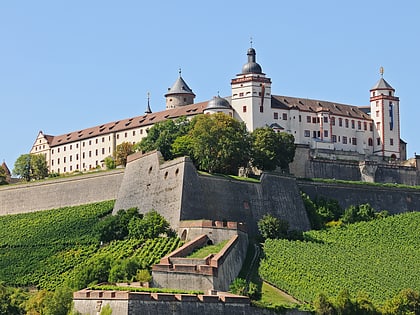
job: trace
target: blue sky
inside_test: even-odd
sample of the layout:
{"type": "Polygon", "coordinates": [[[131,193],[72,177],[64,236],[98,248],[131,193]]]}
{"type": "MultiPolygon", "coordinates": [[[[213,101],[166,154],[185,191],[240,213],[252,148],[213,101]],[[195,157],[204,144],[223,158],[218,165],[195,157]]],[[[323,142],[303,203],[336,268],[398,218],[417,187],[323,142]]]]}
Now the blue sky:
{"type": "Polygon", "coordinates": [[[143,114],[147,103],[147,92],[151,95],[150,102],[153,112],[165,109],[164,94],[176,79],[180,67],[183,77],[197,96],[196,102],[208,100],[219,92],[221,96],[230,96],[230,80],[241,71],[252,36],[258,62],[272,82],[272,94],[311,98],[357,105],[369,105],[369,89],[378,81],[380,65],[385,69],[384,77],[396,90],[396,94],[400,99],[401,123],[401,136],[408,144],[408,156],[420,151],[420,141],[416,134],[420,118],[419,83],[417,76],[420,71],[420,1],[408,1],[331,1],[285,1],[277,0],[255,1],[112,1],[102,0],[78,1],[16,1],[0,1],[0,102],[2,117],[0,125],[0,161],[5,160],[11,170],[18,155],[29,152],[39,130],[47,134],[58,135],[120,119],[143,114]]]}

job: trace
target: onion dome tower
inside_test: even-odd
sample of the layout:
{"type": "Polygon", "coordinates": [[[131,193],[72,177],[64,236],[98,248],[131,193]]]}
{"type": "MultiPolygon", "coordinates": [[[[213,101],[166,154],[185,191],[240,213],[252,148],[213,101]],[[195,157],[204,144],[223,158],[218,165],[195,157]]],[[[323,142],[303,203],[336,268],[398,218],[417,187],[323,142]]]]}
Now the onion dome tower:
{"type": "Polygon", "coordinates": [[[243,65],[241,73],[236,75],[236,78],[232,79],[231,83],[232,93],[231,104],[234,110],[236,119],[245,122],[248,130],[252,131],[256,128],[265,126],[271,122],[270,110],[271,108],[271,79],[266,77],[266,76],[262,71],[262,67],[256,62],[256,52],[254,48],[252,48],[252,40],[251,42],[251,46],[247,51],[248,62],[243,65]]]}
{"type": "Polygon", "coordinates": [[[193,104],[194,102],[195,95],[184,80],[181,75],[181,68],[179,71],[179,76],[171,88],[168,88],[168,92],[165,94],[166,102],[166,109],[176,108],[182,106],[193,104]]]}

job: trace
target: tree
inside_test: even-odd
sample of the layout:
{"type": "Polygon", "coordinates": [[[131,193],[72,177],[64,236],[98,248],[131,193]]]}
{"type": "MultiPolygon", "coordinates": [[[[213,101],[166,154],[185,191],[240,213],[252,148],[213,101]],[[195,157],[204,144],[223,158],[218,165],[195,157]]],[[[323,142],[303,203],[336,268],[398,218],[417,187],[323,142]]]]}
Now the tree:
{"type": "Polygon", "coordinates": [[[335,310],[333,303],[322,293],[318,295],[314,301],[315,314],[319,315],[336,315],[337,313],[336,308],[335,310]]]}
{"type": "Polygon", "coordinates": [[[37,180],[46,178],[48,175],[48,168],[46,160],[45,155],[41,154],[34,154],[36,155],[31,155],[31,159],[30,162],[31,166],[31,170],[32,176],[31,174],[32,179],[36,179],[37,180]]]}
{"type": "Polygon", "coordinates": [[[15,162],[13,171],[11,172],[15,175],[25,179],[26,181],[30,181],[31,179],[31,155],[29,154],[21,154],[15,162]]]}
{"type": "Polygon", "coordinates": [[[104,159],[104,161],[105,165],[108,170],[111,169],[115,169],[116,167],[115,159],[111,156],[109,156],[104,159]]]}
{"type": "Polygon", "coordinates": [[[411,289],[404,289],[398,293],[395,297],[387,301],[386,302],[382,310],[384,315],[420,315],[420,297],[419,293],[411,289]]]}
{"type": "Polygon", "coordinates": [[[192,157],[197,167],[201,170],[207,171],[211,173],[234,174],[238,172],[239,167],[247,165],[250,157],[251,143],[250,135],[247,131],[244,123],[239,122],[231,117],[223,113],[217,113],[212,115],[199,115],[194,117],[192,123],[193,126],[189,134],[191,137],[191,145],[192,157]]]}
{"type": "Polygon", "coordinates": [[[288,169],[289,163],[293,161],[295,151],[294,138],[292,135],[285,133],[276,133],[271,127],[262,127],[254,130],[251,135],[252,137],[252,165],[261,170],[271,171],[279,167],[283,169],[288,169]]]}
{"type": "Polygon", "coordinates": [[[130,154],[134,153],[133,144],[128,142],[124,142],[118,145],[117,145],[115,153],[116,160],[116,164],[126,166],[127,162],[127,158],[130,154]]]}
{"type": "Polygon", "coordinates": [[[343,224],[344,223],[352,223],[364,221],[369,221],[374,219],[375,217],[375,212],[373,208],[368,204],[364,204],[356,206],[353,205],[347,208],[344,213],[342,217],[343,224]]]}
{"type": "Polygon", "coordinates": [[[187,134],[190,128],[190,121],[185,117],[181,117],[174,120],[170,119],[157,123],[150,128],[146,137],[142,139],[140,143],[136,146],[136,150],[139,150],[143,152],[149,152],[155,150],[160,151],[165,160],[169,160],[174,158],[174,154],[172,150],[172,146],[176,139],[187,134]]]}
{"type": "Polygon", "coordinates": [[[6,173],[4,169],[0,166],[0,185],[2,185],[7,184],[6,177],[6,173]]]}
{"type": "Polygon", "coordinates": [[[167,220],[157,212],[153,210],[144,215],[143,219],[139,219],[135,218],[131,219],[128,225],[129,236],[132,238],[143,239],[150,239],[158,237],[162,234],[170,234],[170,226],[167,220]]]}
{"type": "Polygon", "coordinates": [[[25,179],[27,181],[34,179],[42,179],[48,176],[48,168],[45,156],[42,154],[23,154],[19,156],[14,165],[13,174],[25,179]]]}
{"type": "Polygon", "coordinates": [[[289,226],[289,225],[287,221],[281,220],[269,214],[263,216],[263,218],[258,221],[257,225],[260,233],[264,240],[265,239],[271,239],[286,238],[289,226]]]}

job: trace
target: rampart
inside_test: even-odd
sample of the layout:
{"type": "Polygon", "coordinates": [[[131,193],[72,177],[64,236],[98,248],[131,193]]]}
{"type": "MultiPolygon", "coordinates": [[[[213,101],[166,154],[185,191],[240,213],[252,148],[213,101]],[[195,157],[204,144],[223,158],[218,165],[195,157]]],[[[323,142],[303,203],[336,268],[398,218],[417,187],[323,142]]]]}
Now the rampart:
{"type": "Polygon", "coordinates": [[[21,213],[52,209],[68,206],[72,206],[108,200],[116,199],[119,188],[123,178],[124,170],[119,169],[112,171],[95,173],[78,176],[21,184],[0,186],[0,215],[21,213]]]}
{"type": "Polygon", "coordinates": [[[215,222],[216,237],[218,241],[228,240],[227,244],[216,254],[210,254],[206,257],[202,258],[189,258],[188,255],[197,249],[214,242],[210,238],[213,234],[211,228],[206,228],[209,235],[203,234],[188,242],[178,249],[161,259],[160,263],[152,267],[153,286],[162,288],[166,287],[178,289],[210,291],[208,290],[227,291],[230,284],[238,275],[245,259],[248,245],[248,235],[239,229],[234,229],[232,226],[228,227],[228,223],[234,224],[228,221],[224,226],[222,222],[215,222]],[[222,230],[227,232],[223,238],[222,230]]]}
{"type": "Polygon", "coordinates": [[[177,230],[180,221],[205,219],[221,221],[245,222],[251,235],[257,232],[256,222],[268,213],[290,222],[290,229],[297,230],[308,230],[310,227],[303,203],[294,178],[275,174],[263,173],[260,183],[228,179],[224,177],[199,175],[191,160],[187,157],[180,158],[164,163],[159,153],[155,152],[143,156],[139,155],[133,155],[127,166],[115,206],[114,211],[138,206],[140,212],[145,213],[153,209],[159,212],[170,222],[172,227],[177,230]]]}
{"type": "Polygon", "coordinates": [[[312,199],[320,197],[337,200],[342,208],[344,209],[352,205],[358,205],[368,203],[377,211],[387,210],[391,214],[401,213],[411,211],[420,211],[420,189],[400,188],[381,186],[376,186],[364,184],[353,184],[347,183],[345,184],[335,183],[315,182],[303,180],[298,180],[297,184],[300,190],[306,193],[312,199]]]}
{"type": "MultiPolygon", "coordinates": [[[[74,306],[75,310],[83,314],[95,315],[100,313],[105,306],[109,304],[113,310],[112,314],[119,315],[133,315],[137,314],[152,315],[205,315],[209,314],[232,315],[238,314],[261,315],[275,315],[275,312],[252,307],[250,301],[247,297],[223,294],[219,295],[202,295],[180,294],[150,293],[119,291],[101,291],[81,290],[73,294],[74,306]]],[[[296,310],[284,311],[284,315],[303,315],[310,313],[296,310]]]]}

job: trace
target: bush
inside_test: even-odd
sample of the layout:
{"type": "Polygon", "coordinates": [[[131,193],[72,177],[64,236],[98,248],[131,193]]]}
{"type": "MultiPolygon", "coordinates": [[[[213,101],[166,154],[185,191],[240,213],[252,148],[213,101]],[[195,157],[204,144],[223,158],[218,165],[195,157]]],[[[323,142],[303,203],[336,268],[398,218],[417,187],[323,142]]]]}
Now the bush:
{"type": "Polygon", "coordinates": [[[136,280],[140,282],[150,282],[152,279],[152,277],[150,273],[147,269],[140,269],[139,271],[138,269],[136,276],[136,280]]]}
{"type": "Polygon", "coordinates": [[[264,239],[276,239],[283,238],[287,237],[287,233],[289,226],[288,222],[277,218],[269,214],[263,216],[263,218],[258,221],[258,227],[260,234],[263,238],[264,239]]]}

